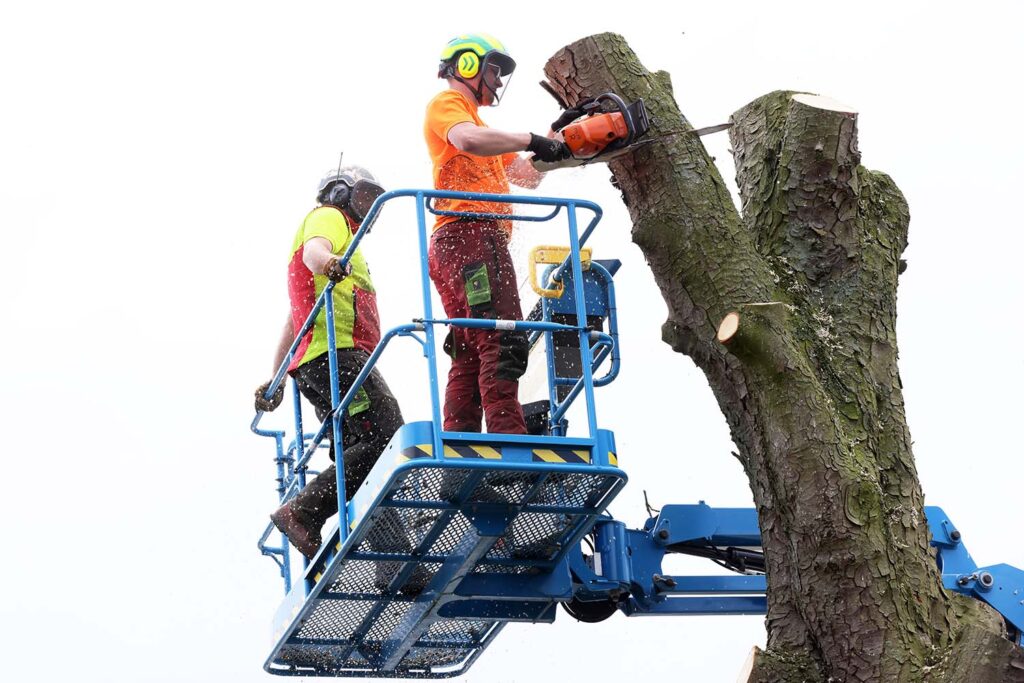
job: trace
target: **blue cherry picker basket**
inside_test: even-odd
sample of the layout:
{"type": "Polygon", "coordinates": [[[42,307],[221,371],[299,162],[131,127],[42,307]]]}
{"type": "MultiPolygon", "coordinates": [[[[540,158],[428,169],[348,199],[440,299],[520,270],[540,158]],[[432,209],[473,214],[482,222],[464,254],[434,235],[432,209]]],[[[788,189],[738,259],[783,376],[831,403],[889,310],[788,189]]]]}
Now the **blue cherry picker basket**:
{"type": "MultiPolygon", "coordinates": [[[[592,261],[581,249],[601,218],[599,206],[580,200],[409,190],[384,193],[375,203],[342,259],[347,261],[373,224],[384,202],[411,196],[417,205],[423,316],[386,333],[347,396],[334,395],[334,411],[314,435],[303,432],[298,390],[293,389],[295,422],[294,434],[260,428],[261,412],[252,423],[253,432],[276,439],[280,501],[287,502],[305,485],[307,464],[331,428],[340,444],[341,415],[389,343],[400,336],[421,343],[427,361],[433,421],[407,423],[398,431],[359,490],[342,509],[340,520],[294,586],[288,542],[282,535],[279,547],[267,545],[274,528],[268,526],[260,540],[261,551],[279,563],[287,594],[274,619],[274,646],[264,668],[278,675],[442,678],[464,673],[507,622],[553,622],[558,603],[572,599],[573,590],[567,555],[589,531],[627,480],[617,461],[613,433],[597,427],[593,391],[618,375],[619,357],[612,274],[618,263],[592,261]],[[432,206],[439,197],[540,206],[546,214],[513,216],[516,221],[547,221],[564,216],[568,225],[568,248],[547,248],[544,274],[541,301],[527,321],[433,318],[427,269],[427,212],[452,215],[432,206]],[[444,432],[441,425],[435,330],[437,326],[524,330],[544,350],[549,398],[542,413],[540,435],[516,435],[444,432]],[[566,411],[579,396],[585,398],[586,434],[568,437],[566,411]],[[577,210],[593,215],[581,235],[577,229],[577,210]],[[600,378],[594,372],[607,361],[608,369],[600,378]]],[[[334,310],[329,285],[300,332],[268,393],[282,383],[290,357],[322,308],[330,320],[334,310]]],[[[503,218],[507,215],[454,213],[460,217],[503,218]]],[[[345,491],[343,468],[338,467],[339,491],[345,491]]],[[[337,385],[336,359],[332,358],[332,382],[337,385]]]]}

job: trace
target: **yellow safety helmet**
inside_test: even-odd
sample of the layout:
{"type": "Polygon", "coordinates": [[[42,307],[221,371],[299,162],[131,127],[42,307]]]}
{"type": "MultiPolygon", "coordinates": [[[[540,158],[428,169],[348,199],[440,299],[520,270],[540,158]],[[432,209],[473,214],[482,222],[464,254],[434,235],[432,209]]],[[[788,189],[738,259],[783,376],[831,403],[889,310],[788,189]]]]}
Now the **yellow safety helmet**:
{"type": "MultiPolygon", "coordinates": [[[[438,78],[454,78],[464,82],[475,77],[486,67],[493,64],[498,68],[499,76],[504,77],[510,76],[516,68],[516,64],[501,41],[490,35],[481,33],[470,33],[457,36],[449,41],[441,51],[438,78]]],[[[475,92],[477,100],[481,101],[483,81],[475,92]]],[[[500,94],[489,87],[492,91],[496,102],[500,101],[500,94]]]]}

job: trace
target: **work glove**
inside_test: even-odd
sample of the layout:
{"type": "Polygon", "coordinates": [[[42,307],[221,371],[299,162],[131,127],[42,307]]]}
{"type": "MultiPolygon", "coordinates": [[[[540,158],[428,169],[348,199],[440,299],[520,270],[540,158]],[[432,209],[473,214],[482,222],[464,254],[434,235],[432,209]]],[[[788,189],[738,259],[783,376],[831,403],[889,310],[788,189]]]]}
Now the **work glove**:
{"type": "Polygon", "coordinates": [[[570,107],[563,112],[551,125],[551,130],[557,132],[584,114],[583,109],[575,107],[570,107]]]}
{"type": "Polygon", "coordinates": [[[339,282],[352,273],[352,268],[350,263],[346,264],[343,268],[340,259],[334,257],[326,265],[324,269],[324,275],[334,282],[339,282]]]}
{"type": "Polygon", "coordinates": [[[269,412],[274,410],[282,403],[286,381],[283,379],[275,392],[270,398],[266,398],[266,393],[270,386],[273,380],[268,381],[264,383],[256,390],[254,403],[256,410],[260,411],[269,412]]]}
{"type": "Polygon", "coordinates": [[[572,156],[570,150],[564,142],[531,133],[531,140],[526,151],[532,152],[537,159],[543,162],[557,162],[568,158],[572,156]]]}

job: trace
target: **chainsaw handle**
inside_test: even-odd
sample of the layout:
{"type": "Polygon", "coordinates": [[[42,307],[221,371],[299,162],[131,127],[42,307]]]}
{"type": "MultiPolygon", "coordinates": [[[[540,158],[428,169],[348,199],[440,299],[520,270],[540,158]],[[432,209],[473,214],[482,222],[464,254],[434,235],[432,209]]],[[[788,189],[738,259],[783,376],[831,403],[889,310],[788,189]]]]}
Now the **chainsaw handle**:
{"type": "Polygon", "coordinates": [[[581,117],[584,113],[582,109],[575,107],[565,109],[562,113],[551,125],[551,130],[556,133],[560,131],[577,119],[581,117]]]}
{"type": "Polygon", "coordinates": [[[561,130],[571,123],[584,116],[589,116],[596,113],[600,113],[601,105],[598,98],[588,98],[579,102],[574,106],[570,107],[562,105],[564,110],[560,116],[551,125],[551,131],[556,132],[561,130]]]}

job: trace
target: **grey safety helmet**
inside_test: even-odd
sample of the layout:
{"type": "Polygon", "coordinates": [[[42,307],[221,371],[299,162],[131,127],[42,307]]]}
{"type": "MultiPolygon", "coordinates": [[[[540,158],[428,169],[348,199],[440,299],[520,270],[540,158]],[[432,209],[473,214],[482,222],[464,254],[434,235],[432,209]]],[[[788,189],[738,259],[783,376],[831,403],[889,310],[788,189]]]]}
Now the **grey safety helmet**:
{"type": "Polygon", "coordinates": [[[361,223],[375,200],[385,191],[372,173],[364,167],[352,165],[330,170],[319,183],[317,194],[317,200],[320,204],[333,206],[344,212],[357,223],[361,223]]]}

